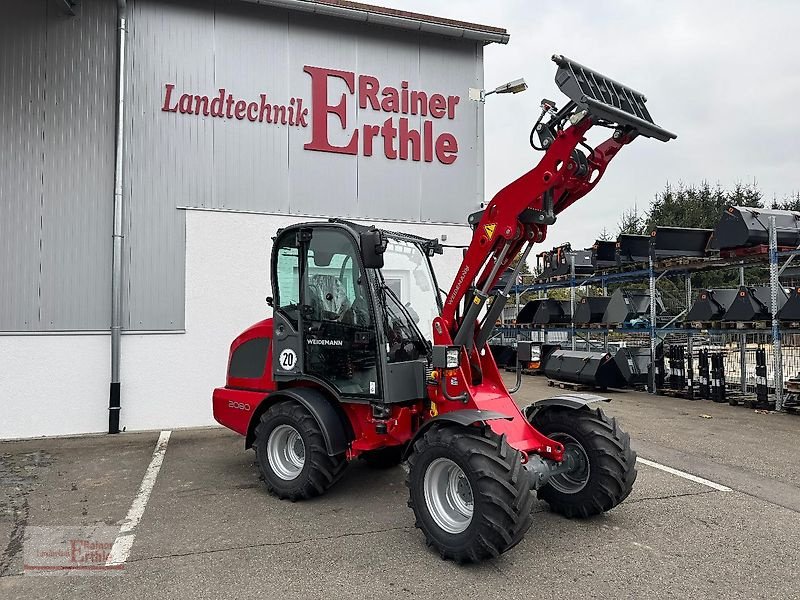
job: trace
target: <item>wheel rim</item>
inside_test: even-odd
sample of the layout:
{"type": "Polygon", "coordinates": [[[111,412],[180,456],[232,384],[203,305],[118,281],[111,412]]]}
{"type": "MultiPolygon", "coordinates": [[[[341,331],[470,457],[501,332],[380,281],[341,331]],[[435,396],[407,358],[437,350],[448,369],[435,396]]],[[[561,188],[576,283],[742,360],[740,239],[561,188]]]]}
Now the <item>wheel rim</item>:
{"type": "Polygon", "coordinates": [[[590,475],[591,469],[588,457],[584,448],[574,437],[564,433],[556,433],[547,436],[554,440],[561,442],[564,447],[564,459],[572,462],[573,468],[568,471],[552,476],[548,482],[553,488],[563,493],[572,494],[579,492],[587,485],[590,475]]]}
{"type": "Polygon", "coordinates": [[[305,448],[303,440],[299,432],[293,426],[283,424],[278,426],[270,433],[267,444],[267,451],[269,463],[274,473],[283,480],[292,480],[299,476],[305,463],[305,448]]]}
{"type": "Polygon", "coordinates": [[[424,479],[424,494],[428,511],[437,525],[447,533],[456,534],[463,532],[470,525],[473,514],[473,505],[474,501],[471,486],[462,469],[452,460],[445,458],[436,458],[427,468],[424,479]]]}

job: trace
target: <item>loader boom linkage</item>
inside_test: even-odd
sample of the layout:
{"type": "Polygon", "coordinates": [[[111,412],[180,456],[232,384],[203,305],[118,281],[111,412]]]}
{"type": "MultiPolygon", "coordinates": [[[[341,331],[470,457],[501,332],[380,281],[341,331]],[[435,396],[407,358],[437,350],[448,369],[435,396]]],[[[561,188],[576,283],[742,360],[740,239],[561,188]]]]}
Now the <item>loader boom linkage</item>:
{"type": "Polygon", "coordinates": [[[553,60],[559,66],[555,81],[570,100],[559,112],[551,100],[542,100],[542,114],[531,133],[531,145],[545,152],[536,166],[498,192],[482,212],[471,215],[473,236],[444,304],[440,328],[449,333],[451,343],[464,347],[468,354],[483,349],[489,332],[500,312],[518,272],[514,273],[505,289],[496,294],[482,322],[475,321],[490,297],[490,292],[515,258],[523,251],[523,263],[532,244],[545,240],[548,227],[562,211],[593,190],[620,149],[640,135],[666,141],[676,136],[656,125],[644,105],[646,99],[642,94],[561,55],[554,55],[553,60]],[[593,149],[586,144],[586,133],[595,125],[613,128],[610,137],[593,149]],[[542,146],[538,148],[533,141],[533,135],[538,135],[542,146]]]}

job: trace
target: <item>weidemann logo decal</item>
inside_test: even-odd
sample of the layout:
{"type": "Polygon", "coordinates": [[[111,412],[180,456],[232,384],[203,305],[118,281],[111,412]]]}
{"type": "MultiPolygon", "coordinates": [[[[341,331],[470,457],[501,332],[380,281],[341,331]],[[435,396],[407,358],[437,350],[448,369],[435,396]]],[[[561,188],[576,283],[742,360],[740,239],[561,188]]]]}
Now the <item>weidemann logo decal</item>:
{"type": "Polygon", "coordinates": [[[382,86],[377,77],[321,67],[305,66],[304,70],[311,78],[311,101],[307,105],[302,98],[292,97],[285,104],[273,104],[266,93],[260,93],[258,99],[236,98],[224,88],[219,88],[216,95],[201,95],[177,91],[174,83],[165,84],[162,111],[198,116],[244,120],[251,122],[310,129],[310,141],[303,145],[306,150],[352,155],[372,156],[382,151],[387,160],[435,161],[445,165],[453,164],[457,159],[458,141],[452,133],[441,131],[441,124],[454,120],[460,97],[410,89],[408,81],[401,81],[400,87],[382,86]],[[370,111],[389,115],[381,122],[356,127],[348,122],[348,110],[356,101],[359,111],[370,111]],[[330,122],[337,122],[346,133],[347,143],[341,147],[332,145],[329,135],[329,115],[335,116],[330,122]],[[343,82],[348,93],[342,93],[339,103],[329,104],[328,86],[331,79],[343,82]],[[409,116],[413,116],[415,122],[421,117],[421,129],[411,127],[409,116]]]}

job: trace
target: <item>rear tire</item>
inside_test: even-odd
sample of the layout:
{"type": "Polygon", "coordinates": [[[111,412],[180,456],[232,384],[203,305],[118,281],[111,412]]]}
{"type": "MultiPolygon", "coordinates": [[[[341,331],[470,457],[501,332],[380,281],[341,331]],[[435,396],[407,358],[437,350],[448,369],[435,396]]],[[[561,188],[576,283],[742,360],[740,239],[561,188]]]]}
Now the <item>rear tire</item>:
{"type": "Polygon", "coordinates": [[[410,494],[409,505],[416,517],[415,525],[424,532],[427,545],[433,547],[443,559],[451,559],[459,563],[474,562],[497,556],[513,547],[520,541],[531,525],[534,497],[531,487],[531,476],[523,466],[521,453],[509,446],[504,436],[497,435],[488,426],[472,427],[452,425],[429,428],[415,443],[409,459],[409,473],[406,481],[410,494]]]}
{"type": "Polygon", "coordinates": [[[305,407],[295,401],[284,401],[271,406],[262,416],[256,428],[254,445],[261,474],[269,491],[280,498],[289,500],[308,499],[322,494],[340,478],[347,464],[345,454],[329,456],[319,424],[305,407]]]}
{"type": "Polygon", "coordinates": [[[585,518],[605,512],[617,506],[630,494],[637,475],[636,464],[636,454],[630,447],[630,436],[619,427],[615,418],[608,418],[601,409],[575,409],[551,408],[536,413],[531,421],[532,425],[543,434],[565,445],[565,452],[572,452],[577,459],[577,467],[573,472],[556,475],[538,491],[538,497],[547,502],[552,510],[569,518],[576,517],[585,518]]]}

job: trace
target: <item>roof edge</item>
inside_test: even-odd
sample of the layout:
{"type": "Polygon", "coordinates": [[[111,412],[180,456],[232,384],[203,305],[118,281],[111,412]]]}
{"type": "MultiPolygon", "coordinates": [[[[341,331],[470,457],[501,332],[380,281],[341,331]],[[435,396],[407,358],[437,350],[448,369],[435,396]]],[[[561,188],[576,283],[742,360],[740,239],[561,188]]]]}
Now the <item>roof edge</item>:
{"type": "Polygon", "coordinates": [[[242,0],[252,3],[341,18],[378,25],[454,38],[481,41],[485,44],[492,43],[508,44],[510,36],[506,29],[502,28],[434,16],[345,0],[242,0]]]}

